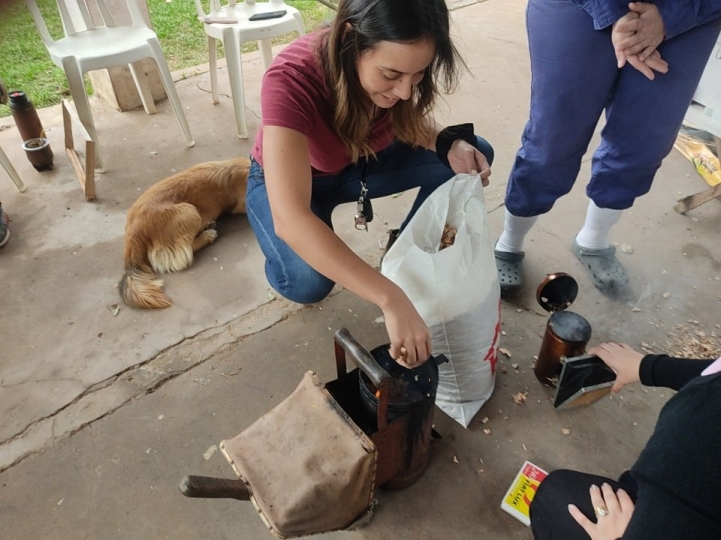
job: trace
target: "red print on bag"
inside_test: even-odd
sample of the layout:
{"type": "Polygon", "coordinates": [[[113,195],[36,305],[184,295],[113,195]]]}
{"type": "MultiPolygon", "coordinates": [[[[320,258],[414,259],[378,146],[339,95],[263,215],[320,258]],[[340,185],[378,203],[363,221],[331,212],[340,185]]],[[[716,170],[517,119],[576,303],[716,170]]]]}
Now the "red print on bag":
{"type": "Polygon", "coordinates": [[[500,334],[501,328],[501,303],[499,298],[498,309],[498,322],[495,328],[493,341],[491,346],[488,351],[488,352],[484,358],[484,361],[490,361],[491,367],[492,375],[495,375],[495,371],[497,360],[498,353],[497,348],[498,339],[500,334]]]}

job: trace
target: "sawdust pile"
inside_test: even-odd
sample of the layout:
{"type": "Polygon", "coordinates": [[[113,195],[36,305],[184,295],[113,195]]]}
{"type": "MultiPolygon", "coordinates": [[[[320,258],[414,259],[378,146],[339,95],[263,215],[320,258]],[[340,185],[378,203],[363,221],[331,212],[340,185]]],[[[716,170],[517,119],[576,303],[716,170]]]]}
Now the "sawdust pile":
{"type": "Polygon", "coordinates": [[[660,347],[655,344],[642,343],[641,347],[645,353],[658,353],[662,352],[674,357],[706,359],[718,358],[721,354],[721,337],[717,329],[721,328],[719,324],[714,325],[717,330],[707,331],[699,321],[689,319],[686,325],[676,324],[673,331],[669,331],[665,346],[660,347]]]}

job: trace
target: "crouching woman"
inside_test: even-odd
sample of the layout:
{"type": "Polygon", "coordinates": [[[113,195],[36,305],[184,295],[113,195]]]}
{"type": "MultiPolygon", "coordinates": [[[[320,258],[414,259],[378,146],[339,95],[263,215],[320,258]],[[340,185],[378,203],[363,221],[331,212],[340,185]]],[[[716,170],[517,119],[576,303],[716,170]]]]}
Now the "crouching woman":
{"type": "Polygon", "coordinates": [[[444,0],[340,0],[335,21],[328,27],[290,43],[277,57],[265,75],[262,87],[262,123],[253,148],[247,195],[247,207],[250,223],[266,258],[265,273],[272,287],[283,296],[298,303],[315,303],[328,296],[335,282],[382,309],[391,345],[391,356],[398,359],[404,349],[402,361],[411,367],[425,361],[431,353],[430,332],[404,291],[360,258],[334,233],[331,215],[338,204],[358,201],[361,208],[356,225],[362,227],[372,216],[369,200],[417,188],[421,188],[401,229],[432,191],[458,173],[478,173],[487,182],[494,151],[486,141],[474,135],[470,123],[445,129],[433,122],[431,113],[440,87],[449,92],[456,86],[461,61],[449,35],[449,12],[444,0]]]}

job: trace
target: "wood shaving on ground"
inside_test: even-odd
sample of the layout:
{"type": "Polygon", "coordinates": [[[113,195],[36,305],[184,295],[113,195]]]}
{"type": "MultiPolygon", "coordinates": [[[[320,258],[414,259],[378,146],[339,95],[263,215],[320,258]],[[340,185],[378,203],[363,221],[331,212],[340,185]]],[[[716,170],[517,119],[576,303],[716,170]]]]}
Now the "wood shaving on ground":
{"type": "Polygon", "coordinates": [[[207,462],[219,448],[215,445],[213,445],[202,455],[207,462]]]}
{"type": "Polygon", "coordinates": [[[641,347],[646,353],[662,352],[674,357],[705,359],[718,358],[721,354],[721,335],[715,330],[708,331],[698,320],[689,319],[686,324],[676,324],[673,331],[668,332],[668,338],[661,347],[655,343],[642,342],[641,347]]]}
{"type": "Polygon", "coordinates": [[[500,353],[504,354],[504,355],[510,359],[512,357],[512,353],[507,349],[503,347],[502,347],[498,349],[500,353]]]}
{"type": "Polygon", "coordinates": [[[512,395],[514,402],[518,405],[522,404],[525,402],[527,395],[527,391],[526,393],[522,392],[518,392],[518,393],[512,395]]]}
{"type": "Polygon", "coordinates": [[[445,224],[441,239],[439,251],[453,245],[457,233],[457,229],[450,226],[451,225],[445,224]]]}
{"type": "Polygon", "coordinates": [[[453,462],[455,463],[459,463],[459,460],[458,459],[454,454],[453,458],[453,462]]]}
{"type": "Polygon", "coordinates": [[[484,428],[483,431],[486,435],[491,435],[491,429],[489,428],[484,428]]]}
{"type": "Polygon", "coordinates": [[[507,373],[507,368],[505,366],[501,366],[501,371],[504,375],[505,374],[507,373]]]}
{"type": "Polygon", "coordinates": [[[571,431],[569,428],[562,428],[561,432],[562,432],[563,435],[569,435],[571,431]]]}
{"type": "Polygon", "coordinates": [[[489,422],[489,418],[487,416],[485,417],[480,421],[484,424],[488,423],[489,422]]]}

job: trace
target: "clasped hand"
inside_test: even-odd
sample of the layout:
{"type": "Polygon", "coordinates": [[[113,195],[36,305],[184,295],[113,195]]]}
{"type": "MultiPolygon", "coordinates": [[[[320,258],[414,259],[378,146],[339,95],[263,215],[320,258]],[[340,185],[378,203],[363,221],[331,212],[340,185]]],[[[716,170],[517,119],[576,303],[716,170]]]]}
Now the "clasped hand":
{"type": "Polygon", "coordinates": [[[657,47],[663,40],[665,36],[665,29],[663,20],[657,7],[653,4],[642,2],[634,2],[629,4],[630,11],[612,26],[612,41],[618,62],[618,67],[622,68],[627,62],[650,80],[655,78],[654,71],[665,74],[668,70],[668,63],[662,59],[657,47]]]}

